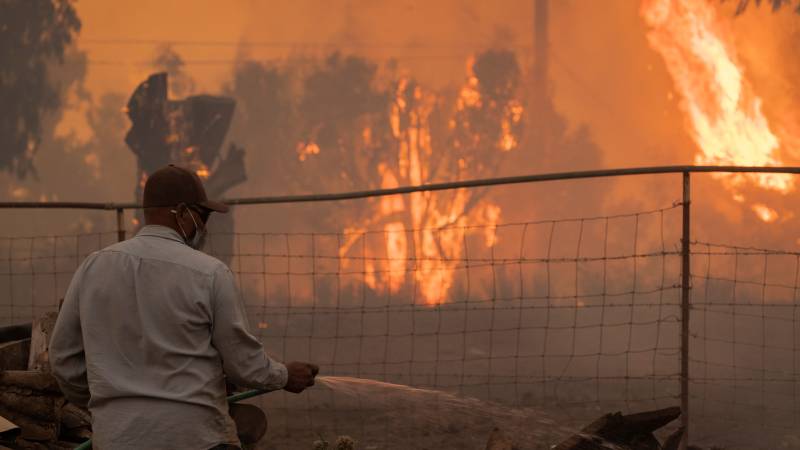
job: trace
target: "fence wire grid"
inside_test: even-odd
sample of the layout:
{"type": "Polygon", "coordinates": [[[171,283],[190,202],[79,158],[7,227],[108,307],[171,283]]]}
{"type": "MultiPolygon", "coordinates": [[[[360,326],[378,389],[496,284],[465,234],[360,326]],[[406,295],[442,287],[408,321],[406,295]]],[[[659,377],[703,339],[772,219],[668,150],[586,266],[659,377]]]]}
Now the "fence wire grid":
{"type": "MultiPolygon", "coordinates": [[[[289,443],[346,433],[378,448],[409,448],[425,439],[453,439],[458,430],[478,428],[464,445],[484,443],[492,424],[475,425],[474,409],[504,407],[505,411],[538,411],[544,423],[582,423],[610,410],[636,411],[680,404],[681,288],[681,204],[621,215],[460,227],[455,247],[437,257],[418,254],[414,229],[402,230],[408,250],[397,257],[386,231],[311,233],[223,233],[210,236],[206,251],[228,263],[236,275],[253,331],[278,360],[309,360],[320,364],[322,374],[373,380],[393,384],[351,388],[348,395],[322,386],[302,395],[271,394],[256,401],[272,412],[270,438],[263,448],[292,448],[289,443]],[[443,392],[417,401],[409,401],[403,386],[443,392]],[[426,283],[432,275],[441,285],[435,302],[426,296],[426,283]],[[432,427],[422,410],[440,413],[442,422],[432,427]],[[451,417],[460,406],[470,419],[456,424],[451,417]],[[490,403],[458,403],[448,394],[490,403]],[[487,245],[487,233],[494,235],[494,245],[487,245]],[[420,437],[419,427],[433,430],[420,437]]],[[[798,287],[800,254],[698,241],[691,243],[690,399],[696,439],[736,447],[736,433],[752,433],[756,425],[776,436],[764,448],[799,445],[792,435],[800,420],[798,404],[798,287]]],[[[75,269],[87,255],[117,241],[117,231],[56,236],[0,237],[0,324],[23,323],[57,308],[75,269]]],[[[430,230],[440,244],[453,236],[453,227],[430,230]]],[[[541,448],[555,443],[568,432],[552,431],[541,448]]],[[[440,448],[459,448],[439,441],[440,448]]]]}

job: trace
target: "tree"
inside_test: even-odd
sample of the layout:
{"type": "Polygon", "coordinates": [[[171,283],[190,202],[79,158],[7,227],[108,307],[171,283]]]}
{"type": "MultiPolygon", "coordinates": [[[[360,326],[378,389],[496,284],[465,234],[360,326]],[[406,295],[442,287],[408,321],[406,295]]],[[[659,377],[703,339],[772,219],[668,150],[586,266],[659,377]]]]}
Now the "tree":
{"type": "Polygon", "coordinates": [[[51,80],[50,71],[53,64],[63,64],[65,50],[79,32],[81,23],[70,0],[0,0],[0,104],[2,108],[0,115],[0,169],[12,172],[20,178],[35,172],[32,162],[32,158],[41,140],[42,123],[44,116],[59,109],[61,101],[58,85],[51,80]]]}
{"type": "MultiPolygon", "coordinates": [[[[268,65],[250,62],[239,65],[228,91],[240,106],[232,134],[245,139],[254,156],[249,167],[275,192],[337,192],[424,184],[495,176],[507,154],[518,147],[522,131],[523,104],[517,100],[521,75],[515,53],[504,50],[488,50],[477,54],[463,83],[440,90],[427,89],[411,77],[398,76],[392,63],[385,68],[363,57],[334,53],[322,60],[274,62],[268,65]]],[[[468,234],[483,225],[483,240],[488,248],[495,243],[493,228],[502,211],[484,195],[486,191],[461,189],[446,192],[422,193],[341,204],[324,204],[308,210],[306,218],[294,214],[297,225],[330,228],[343,225],[344,233],[337,252],[342,255],[363,250],[365,282],[371,289],[396,291],[416,284],[425,302],[441,303],[455,282],[454,272],[468,234]],[[412,275],[406,274],[405,265],[409,256],[421,261],[412,275]],[[365,244],[371,235],[384,238],[379,245],[365,244]]],[[[342,269],[353,262],[345,260],[342,269]]]]}

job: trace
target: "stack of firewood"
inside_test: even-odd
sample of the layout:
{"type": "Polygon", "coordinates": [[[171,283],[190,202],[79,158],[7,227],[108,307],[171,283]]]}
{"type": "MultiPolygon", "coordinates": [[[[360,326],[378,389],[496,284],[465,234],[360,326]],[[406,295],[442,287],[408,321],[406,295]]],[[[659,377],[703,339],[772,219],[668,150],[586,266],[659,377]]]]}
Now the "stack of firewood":
{"type": "Polygon", "coordinates": [[[87,411],[67,402],[50,372],[47,345],[55,323],[56,313],[51,313],[37,320],[30,326],[20,326],[0,328],[0,415],[19,428],[11,428],[0,434],[0,444],[11,448],[28,449],[71,449],[91,436],[90,427],[90,417],[87,411]]]}

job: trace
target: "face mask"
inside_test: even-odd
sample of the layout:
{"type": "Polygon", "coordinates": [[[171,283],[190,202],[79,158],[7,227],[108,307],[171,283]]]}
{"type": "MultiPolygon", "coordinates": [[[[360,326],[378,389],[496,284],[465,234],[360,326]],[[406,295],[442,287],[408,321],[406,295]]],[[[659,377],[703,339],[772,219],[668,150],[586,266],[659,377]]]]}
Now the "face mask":
{"type": "Polygon", "coordinates": [[[195,233],[191,239],[189,239],[182,226],[180,221],[177,216],[177,211],[173,210],[171,211],[176,217],[176,221],[181,230],[184,238],[184,242],[193,249],[198,250],[203,247],[204,243],[205,243],[206,229],[200,227],[194,217],[194,215],[190,209],[188,211],[191,218],[195,227],[195,233]]]}

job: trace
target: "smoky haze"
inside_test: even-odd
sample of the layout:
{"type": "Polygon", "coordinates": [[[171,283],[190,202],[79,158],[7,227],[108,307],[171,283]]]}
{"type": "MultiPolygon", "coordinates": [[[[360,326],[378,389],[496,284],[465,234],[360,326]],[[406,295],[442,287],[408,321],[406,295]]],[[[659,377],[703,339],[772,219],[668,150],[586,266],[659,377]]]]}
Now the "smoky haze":
{"type": "MultiPolygon", "coordinates": [[[[227,140],[245,148],[246,181],[225,192],[226,198],[349,191],[488,177],[607,168],[694,163],[698,153],[678,91],[661,55],[649,43],[639,1],[552,1],[537,11],[537,1],[300,1],[277,4],[242,2],[105,2],[83,0],[75,5],[83,26],[61,65],[53,63],[48,74],[59,90],[62,106],[46,116],[33,162],[36,172],[23,178],[2,171],[0,196],[7,201],[134,201],[137,160],[123,140],[130,124],[124,109],[132,90],[154,72],[167,71],[172,99],[198,94],[228,95],[238,103],[227,140]]],[[[359,348],[357,365],[340,354],[325,362],[343,371],[388,372],[386,358],[413,364],[396,364],[397,382],[460,388],[463,393],[502,402],[542,403],[586,398],[622,407],[666,406],[675,392],[679,268],[681,180],[678,174],[537,184],[333,203],[236,207],[231,228],[217,237],[216,253],[235,267],[255,322],[266,324],[260,335],[276,354],[324,358],[337,348],[359,348]],[[492,355],[499,355],[497,378],[472,387],[447,374],[448,356],[478,359],[463,371],[477,379],[492,370],[492,355]],[[311,310],[294,317],[287,308],[318,303],[320,307],[399,307],[396,311],[376,315],[336,312],[333,318],[311,310]],[[552,390],[535,386],[510,395],[501,380],[520,370],[554,382],[552,390]],[[434,348],[429,336],[447,329],[463,340],[434,348]],[[327,347],[310,336],[343,333],[349,326],[359,330],[327,347]],[[451,280],[417,263],[420,255],[436,261],[453,273],[451,280]],[[528,344],[527,356],[513,366],[502,351],[528,344]],[[544,316],[531,305],[550,298],[557,310],[544,316]],[[379,266],[401,247],[403,267],[379,266]],[[392,331],[408,336],[392,341],[363,337],[392,331]],[[663,387],[648,379],[631,384],[619,378],[665,376],[663,387]],[[589,376],[609,377],[609,382],[559,382],[589,376]],[[434,315],[413,309],[426,304],[441,304],[434,315]],[[602,330],[607,331],[605,346],[594,346],[602,330]],[[604,316],[605,301],[621,302],[604,316]],[[661,309],[628,306],[637,303],[662,305],[661,309]],[[476,314],[458,309],[475,303],[476,314]],[[557,328],[545,339],[541,329],[557,328]],[[587,353],[576,359],[556,355],[587,353]],[[274,311],[263,307],[269,297],[274,311]]],[[[767,117],[787,138],[779,153],[783,165],[796,165],[800,135],[791,134],[797,118],[799,59],[794,54],[800,18],[757,8],[737,17],[731,4],[714,6],[735,39],[738,56],[767,117]]],[[[796,192],[776,193],[746,183],[742,203],[712,175],[692,176],[692,241],[798,251],[796,192]],[[776,211],[778,219],[767,223],[753,212],[756,201],[776,211]]],[[[731,249],[696,245],[698,302],[792,303],[792,258],[758,254],[731,262],[731,249]]],[[[703,349],[696,368],[707,374],[710,354],[730,352],[720,367],[767,367],[781,372],[782,353],[769,353],[766,362],[731,343],[730,327],[743,329],[746,342],[768,347],[783,340],[796,347],[793,332],[769,322],[785,312],[750,311],[760,322],[753,326],[724,303],[717,323],[704,311],[694,337],[703,349]],[[760,340],[772,324],[776,335],[760,340]]],[[[78,255],[114,241],[115,218],[110,212],[6,210],[2,236],[102,233],[76,246],[78,255]]],[[[69,278],[61,274],[51,292],[17,287],[17,297],[54,295],[69,278]]],[[[753,379],[741,402],[763,400],[763,389],[753,379]]],[[[790,383],[766,394],[780,396],[795,386],[790,383]]],[[[727,394],[703,389],[703,400],[727,394]]],[[[33,253],[24,241],[15,251],[33,253]]],[[[128,213],[128,232],[137,229],[128,213]]]]}

